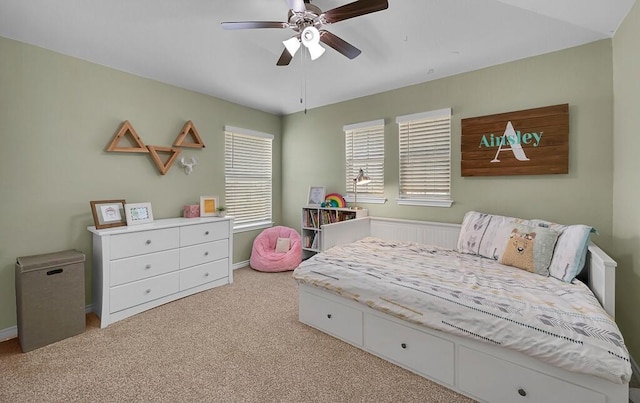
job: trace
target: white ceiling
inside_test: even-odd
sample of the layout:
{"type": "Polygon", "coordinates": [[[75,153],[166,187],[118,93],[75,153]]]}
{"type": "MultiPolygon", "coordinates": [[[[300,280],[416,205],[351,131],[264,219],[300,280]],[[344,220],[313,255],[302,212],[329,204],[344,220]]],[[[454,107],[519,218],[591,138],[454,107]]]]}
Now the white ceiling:
{"type": "MultiPolygon", "coordinates": [[[[612,37],[636,0],[389,0],[389,9],[326,26],[328,30],[362,50],[361,55],[352,61],[330,48],[317,60],[311,61],[299,52],[288,67],[277,67],[276,63],[283,49],[282,41],[294,35],[290,29],[222,30],[221,21],[287,21],[288,6],[286,0],[0,0],[0,35],[113,68],[199,92],[276,114],[286,114],[359,97],[612,37]],[[306,81],[306,102],[299,102],[306,81]]],[[[312,3],[324,11],[351,2],[346,0],[313,0],[312,3]]]]}

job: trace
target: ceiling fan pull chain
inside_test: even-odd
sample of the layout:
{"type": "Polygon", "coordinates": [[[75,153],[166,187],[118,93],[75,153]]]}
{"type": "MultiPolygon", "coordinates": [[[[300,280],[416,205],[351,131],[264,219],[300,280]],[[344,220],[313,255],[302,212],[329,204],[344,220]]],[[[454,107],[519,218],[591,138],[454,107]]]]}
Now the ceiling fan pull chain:
{"type": "MultiPolygon", "coordinates": [[[[304,113],[306,116],[307,112],[307,70],[306,66],[303,61],[304,81],[304,113]]],[[[307,49],[305,49],[305,54],[304,52],[305,57],[300,59],[306,59],[307,51],[307,49]]]]}

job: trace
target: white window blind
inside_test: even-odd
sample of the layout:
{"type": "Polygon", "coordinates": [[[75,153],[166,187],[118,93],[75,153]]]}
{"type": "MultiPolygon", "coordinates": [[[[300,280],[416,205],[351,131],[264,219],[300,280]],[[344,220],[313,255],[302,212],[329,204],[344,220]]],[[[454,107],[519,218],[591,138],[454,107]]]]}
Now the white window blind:
{"type": "Polygon", "coordinates": [[[346,187],[347,193],[353,194],[354,186],[354,178],[358,175],[360,168],[370,177],[371,183],[363,185],[358,185],[358,195],[362,194],[381,195],[384,193],[384,119],[379,120],[349,125],[344,126],[345,135],[346,177],[346,187]]]}
{"type": "Polygon", "coordinates": [[[397,117],[396,121],[399,126],[399,204],[436,205],[451,206],[451,187],[451,108],[428,112],[397,117]]]}
{"type": "Polygon", "coordinates": [[[234,224],[235,228],[265,225],[270,225],[272,221],[272,145],[273,135],[233,127],[225,126],[225,203],[228,213],[234,217],[234,224]]]}

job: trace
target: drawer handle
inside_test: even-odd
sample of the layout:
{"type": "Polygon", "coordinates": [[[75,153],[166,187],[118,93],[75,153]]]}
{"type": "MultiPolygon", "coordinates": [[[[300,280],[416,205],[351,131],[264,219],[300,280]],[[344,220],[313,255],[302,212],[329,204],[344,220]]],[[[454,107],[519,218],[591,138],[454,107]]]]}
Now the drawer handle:
{"type": "Polygon", "coordinates": [[[526,391],[524,389],[520,388],[519,390],[518,388],[518,393],[519,395],[524,397],[525,396],[527,395],[526,391]]]}
{"type": "Polygon", "coordinates": [[[205,256],[208,256],[209,254],[208,250],[207,252],[204,253],[205,256]]]}
{"type": "Polygon", "coordinates": [[[151,289],[147,289],[145,292],[145,294],[150,294],[151,293],[151,289]]]}
{"type": "Polygon", "coordinates": [[[149,265],[148,263],[145,267],[146,270],[150,269],[151,267],[150,263],[149,265]]]}
{"type": "Polygon", "coordinates": [[[407,348],[407,344],[405,343],[401,343],[401,347],[402,349],[406,349],[407,348]]]}
{"type": "Polygon", "coordinates": [[[147,240],[146,243],[148,245],[152,244],[151,243],[151,240],[147,240]]]}
{"type": "Polygon", "coordinates": [[[327,314],[327,318],[330,319],[332,318],[332,314],[327,314]]]}
{"type": "Polygon", "coordinates": [[[205,277],[208,277],[209,275],[208,271],[207,273],[204,274],[205,277]]]}
{"type": "Polygon", "coordinates": [[[207,231],[206,230],[205,235],[209,235],[209,231],[207,231]]]}

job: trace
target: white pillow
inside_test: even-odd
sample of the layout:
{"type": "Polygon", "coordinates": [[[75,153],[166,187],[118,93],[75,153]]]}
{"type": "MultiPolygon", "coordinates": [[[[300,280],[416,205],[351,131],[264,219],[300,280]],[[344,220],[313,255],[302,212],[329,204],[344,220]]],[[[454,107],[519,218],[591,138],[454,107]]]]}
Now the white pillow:
{"type": "Polygon", "coordinates": [[[280,253],[284,253],[290,250],[290,239],[288,238],[278,238],[277,241],[275,251],[280,253]]]}

